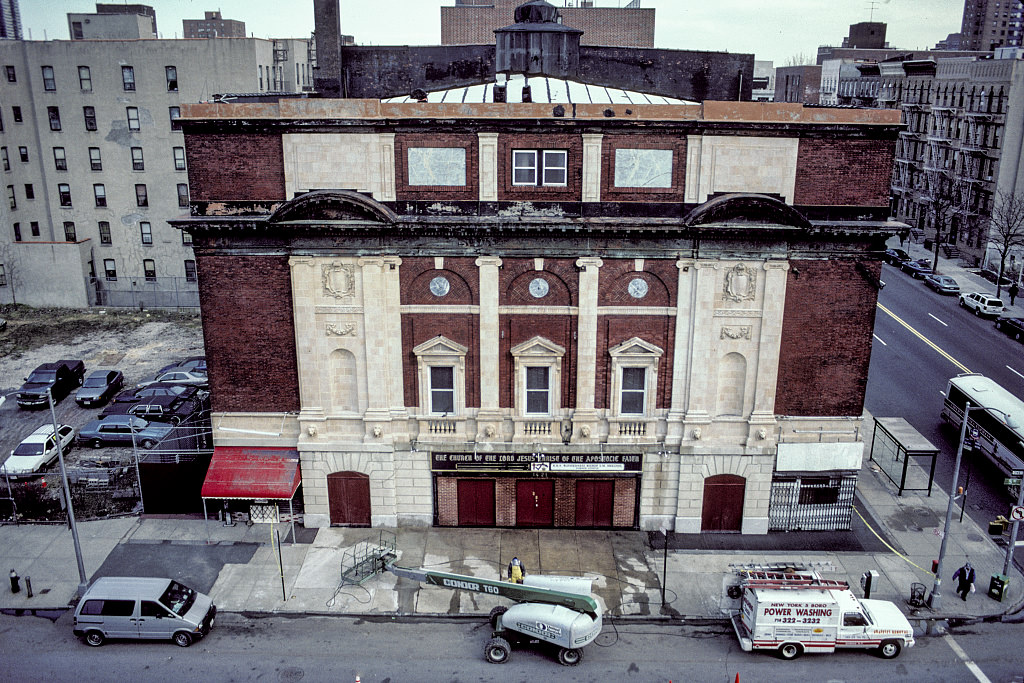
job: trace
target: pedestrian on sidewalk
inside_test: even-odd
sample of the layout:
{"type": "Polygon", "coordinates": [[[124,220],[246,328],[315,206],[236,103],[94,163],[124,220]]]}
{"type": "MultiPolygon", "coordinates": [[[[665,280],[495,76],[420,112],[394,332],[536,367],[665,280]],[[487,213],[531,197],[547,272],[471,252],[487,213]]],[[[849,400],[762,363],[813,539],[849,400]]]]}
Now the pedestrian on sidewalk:
{"type": "Polygon", "coordinates": [[[1014,301],[1019,292],[1019,288],[1016,282],[1011,284],[1008,290],[1008,294],[1010,298],[1010,302],[1011,306],[1014,305],[1014,301]]]}
{"type": "Polygon", "coordinates": [[[957,582],[957,587],[956,591],[960,596],[963,601],[966,601],[968,593],[973,593],[975,590],[974,582],[975,584],[976,574],[969,561],[954,573],[953,580],[957,582]]]}
{"type": "Polygon", "coordinates": [[[519,558],[514,556],[508,566],[508,580],[514,583],[522,584],[525,576],[525,568],[519,558]]]}

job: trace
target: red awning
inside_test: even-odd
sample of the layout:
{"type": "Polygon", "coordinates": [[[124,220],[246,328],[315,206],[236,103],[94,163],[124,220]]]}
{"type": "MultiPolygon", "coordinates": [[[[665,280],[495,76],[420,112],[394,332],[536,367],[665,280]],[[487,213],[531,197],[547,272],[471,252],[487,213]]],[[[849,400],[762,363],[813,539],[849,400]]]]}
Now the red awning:
{"type": "Polygon", "coordinates": [[[301,481],[300,463],[297,450],[286,448],[216,447],[201,491],[201,498],[233,499],[292,499],[301,481]]]}

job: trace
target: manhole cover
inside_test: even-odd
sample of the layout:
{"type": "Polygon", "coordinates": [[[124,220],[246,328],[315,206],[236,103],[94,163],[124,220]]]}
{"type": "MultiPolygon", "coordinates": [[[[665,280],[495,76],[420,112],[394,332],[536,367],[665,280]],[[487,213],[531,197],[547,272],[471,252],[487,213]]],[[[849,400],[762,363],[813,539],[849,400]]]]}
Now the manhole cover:
{"type": "Polygon", "coordinates": [[[299,681],[303,678],[304,674],[303,670],[297,667],[288,667],[281,670],[279,674],[279,680],[283,683],[289,683],[299,681]]]}

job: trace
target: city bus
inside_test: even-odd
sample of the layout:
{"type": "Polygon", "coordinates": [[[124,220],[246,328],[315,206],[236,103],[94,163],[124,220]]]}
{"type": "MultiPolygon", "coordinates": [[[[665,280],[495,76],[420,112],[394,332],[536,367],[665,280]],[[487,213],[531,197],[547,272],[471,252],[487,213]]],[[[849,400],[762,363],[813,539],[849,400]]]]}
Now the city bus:
{"type": "MultiPolygon", "coordinates": [[[[1009,477],[1019,477],[1019,472],[1024,471],[1024,402],[991,379],[978,374],[962,374],[949,380],[942,410],[941,417],[959,430],[962,424],[964,403],[969,401],[972,409],[968,421],[967,439],[971,438],[973,430],[977,430],[978,435],[975,441],[975,450],[981,450],[1009,477]],[[1017,425],[1012,429],[1006,422],[1006,415],[1012,416],[1017,425]],[[975,406],[982,406],[986,410],[974,410],[975,406]]],[[[1008,489],[1015,499],[1018,493],[1018,486],[1013,486],[1008,489]]]]}

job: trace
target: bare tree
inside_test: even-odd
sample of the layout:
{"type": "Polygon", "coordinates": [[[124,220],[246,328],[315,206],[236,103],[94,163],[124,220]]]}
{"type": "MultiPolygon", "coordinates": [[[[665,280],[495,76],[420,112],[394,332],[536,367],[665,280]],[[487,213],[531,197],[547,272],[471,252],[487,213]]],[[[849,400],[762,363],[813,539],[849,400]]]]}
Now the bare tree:
{"type": "Polygon", "coordinates": [[[1012,250],[1024,246],[1024,196],[1012,193],[997,192],[990,218],[990,231],[988,237],[989,243],[997,249],[1000,257],[997,281],[997,298],[1000,294],[1002,280],[1006,260],[1012,250]]]}
{"type": "Polygon", "coordinates": [[[970,198],[973,190],[968,182],[954,175],[951,171],[934,168],[926,171],[927,192],[923,197],[935,234],[933,242],[933,260],[932,269],[937,272],[939,249],[941,244],[955,240],[953,236],[956,230],[969,228],[971,223],[970,198]]]}
{"type": "Polygon", "coordinates": [[[12,304],[17,304],[16,293],[18,287],[22,282],[22,278],[20,270],[20,263],[16,260],[15,245],[9,242],[0,246],[0,264],[3,268],[7,284],[10,288],[11,294],[12,304]]]}
{"type": "Polygon", "coordinates": [[[783,66],[793,66],[814,65],[816,60],[802,52],[800,52],[787,58],[783,66]]]}

